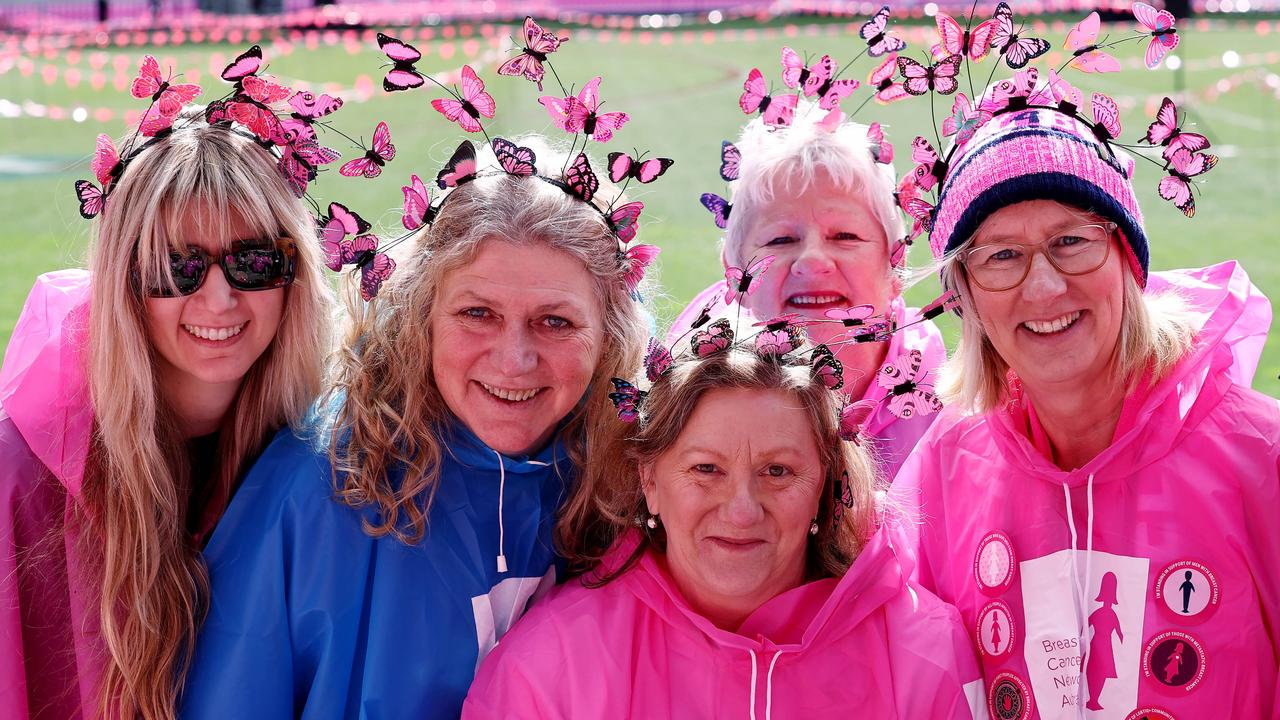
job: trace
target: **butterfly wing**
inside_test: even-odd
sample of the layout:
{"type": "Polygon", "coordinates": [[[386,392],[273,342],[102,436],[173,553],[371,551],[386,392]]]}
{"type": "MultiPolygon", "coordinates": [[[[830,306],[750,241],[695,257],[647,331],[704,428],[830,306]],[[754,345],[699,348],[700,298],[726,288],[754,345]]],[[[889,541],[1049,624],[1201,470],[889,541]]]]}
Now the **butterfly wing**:
{"type": "Polygon", "coordinates": [[[1048,75],[1049,88],[1054,101],[1060,105],[1067,103],[1078,109],[1083,107],[1083,95],[1081,91],[1060,76],[1054,69],[1050,69],[1048,75]]]}
{"type": "Polygon", "coordinates": [[[629,114],[622,112],[610,112],[596,115],[594,128],[591,136],[593,140],[600,142],[608,142],[612,137],[613,133],[622,127],[625,123],[629,121],[629,114]]]}
{"type": "Polygon", "coordinates": [[[1166,11],[1160,10],[1144,2],[1134,2],[1131,7],[1136,20],[1148,31],[1153,33],[1171,27],[1174,19],[1172,15],[1166,11]]]}
{"type": "Polygon", "coordinates": [[[318,95],[308,91],[295,92],[287,101],[296,115],[308,120],[315,120],[333,113],[342,107],[343,99],[322,93],[318,95]]]}
{"type": "Polygon", "coordinates": [[[590,202],[599,186],[598,178],[590,166],[589,161],[585,153],[580,152],[568,169],[565,173],[564,182],[574,196],[585,202],[590,202]]]}
{"type": "Polygon", "coordinates": [[[882,388],[892,391],[899,386],[909,382],[914,383],[920,378],[923,361],[923,356],[921,352],[913,349],[894,358],[885,363],[877,374],[877,382],[882,388]]]}
{"type": "Polygon", "coordinates": [[[1073,58],[1070,62],[1071,66],[1083,72],[1090,73],[1107,73],[1118,72],[1122,69],[1119,61],[1114,57],[1100,50],[1093,50],[1073,58]]]}
{"type": "Polygon", "coordinates": [[[931,69],[908,57],[899,57],[897,63],[898,70],[905,80],[902,84],[903,89],[908,93],[914,95],[924,95],[929,91],[932,77],[931,69]]]}
{"type": "Polygon", "coordinates": [[[820,109],[831,110],[837,108],[842,100],[850,95],[861,85],[859,81],[852,79],[835,80],[831,83],[829,88],[820,100],[819,105],[820,109]]]}
{"type": "Polygon", "coordinates": [[[954,93],[958,88],[957,76],[963,59],[961,54],[952,54],[936,63],[931,69],[933,90],[942,95],[948,95],[954,93]]]}
{"type": "Polygon", "coordinates": [[[640,163],[634,175],[639,182],[643,184],[648,184],[664,174],[668,168],[674,164],[674,160],[669,158],[651,158],[640,163]]]}
{"type": "MultiPolygon", "coordinates": [[[[747,271],[752,279],[758,279],[766,272],[776,259],[775,255],[769,255],[750,264],[747,271]]],[[[754,283],[744,290],[744,294],[753,294],[759,287],[758,283],[754,283]]]]}
{"type": "Polygon", "coordinates": [[[993,19],[989,19],[974,27],[970,32],[967,54],[969,59],[975,62],[979,62],[989,53],[992,46],[992,42],[998,23],[993,19]]]}
{"type": "Polygon", "coordinates": [[[622,152],[612,152],[607,156],[609,172],[609,176],[612,182],[619,183],[629,175],[634,163],[633,159],[627,154],[622,152]]]}
{"type": "Polygon", "coordinates": [[[164,115],[170,118],[176,117],[181,111],[183,106],[192,101],[201,94],[202,89],[199,85],[191,84],[170,84],[162,93],[160,97],[156,102],[156,108],[164,115]]]}
{"type": "Polygon", "coordinates": [[[541,96],[538,101],[546,108],[552,121],[557,127],[566,132],[576,132],[582,128],[571,126],[571,117],[570,112],[577,101],[575,97],[541,96]]]}
{"type": "Polygon", "coordinates": [[[1176,35],[1164,35],[1153,37],[1149,42],[1144,54],[1144,61],[1148,69],[1153,69],[1159,66],[1165,56],[1179,44],[1179,37],[1176,35]]]}
{"type": "Polygon", "coordinates": [[[1100,15],[1094,10],[1068,32],[1065,42],[1065,49],[1075,52],[1091,47],[1096,44],[1096,40],[1100,31],[1100,15]]]}
{"type": "Polygon", "coordinates": [[[932,391],[917,388],[908,393],[896,394],[889,398],[888,405],[890,411],[896,416],[903,419],[909,419],[918,415],[927,415],[939,412],[942,408],[942,404],[932,391]]]}
{"type": "Polygon", "coordinates": [[[402,225],[409,231],[416,230],[424,225],[430,208],[431,199],[428,191],[421,179],[413,173],[410,185],[402,187],[404,200],[403,204],[402,225]]]}
{"type": "Polygon", "coordinates": [[[376,153],[384,162],[389,162],[393,160],[396,154],[396,149],[391,141],[391,137],[388,125],[384,122],[379,122],[374,131],[372,145],[372,151],[376,153]]]}
{"type": "Polygon", "coordinates": [[[381,169],[367,154],[351,160],[343,164],[339,169],[339,173],[346,177],[365,177],[371,179],[381,175],[381,169]]]}
{"type": "Polygon", "coordinates": [[[744,92],[740,95],[739,104],[743,112],[749,115],[755,112],[768,94],[768,87],[759,69],[753,67],[743,84],[744,92]]]}
{"type": "Polygon", "coordinates": [[[105,134],[100,134],[96,139],[94,156],[91,162],[91,168],[99,184],[105,189],[110,181],[120,161],[119,155],[110,137],[105,134]]]}
{"type": "Polygon", "coordinates": [[[458,186],[474,178],[478,169],[474,145],[468,140],[464,140],[458,146],[449,160],[439,172],[436,179],[437,186],[441,189],[458,186]]]}
{"type": "Polygon", "coordinates": [[[802,58],[790,47],[784,46],[781,51],[782,79],[785,86],[791,88],[796,88],[799,86],[802,73],[805,68],[802,58]]]}
{"type": "Polygon", "coordinates": [[[545,55],[557,50],[559,45],[568,39],[558,37],[553,33],[545,30],[535,21],[527,15],[524,25],[524,32],[528,49],[545,55]]]}
{"type": "Polygon", "coordinates": [[[1091,108],[1095,123],[1105,129],[1110,138],[1118,138],[1121,133],[1121,126],[1119,116],[1119,109],[1115,101],[1110,97],[1100,93],[1093,93],[1091,100],[1091,108]]]}
{"type": "Polygon", "coordinates": [[[935,21],[941,45],[946,54],[955,54],[965,52],[964,39],[964,31],[956,20],[946,13],[939,11],[935,17],[935,21]]]}
{"type": "Polygon", "coordinates": [[[635,238],[638,231],[638,219],[644,207],[643,202],[635,201],[623,205],[613,210],[608,217],[608,222],[614,233],[623,244],[629,243],[635,238]]]}
{"type": "Polygon", "coordinates": [[[1210,142],[1204,135],[1196,133],[1184,132],[1179,132],[1170,140],[1163,154],[1166,159],[1170,159],[1175,151],[1182,150],[1186,150],[1192,152],[1198,152],[1206,149],[1210,147],[1210,142]]]}
{"type": "Polygon", "coordinates": [[[80,214],[86,219],[91,219],[101,213],[105,206],[105,197],[101,190],[91,182],[84,180],[77,180],[74,185],[79,204],[80,214]]]}
{"type": "Polygon", "coordinates": [[[255,101],[267,105],[284,100],[292,94],[291,89],[267,79],[256,76],[247,76],[242,81],[243,90],[246,95],[255,101]]]}
{"type": "Polygon", "coordinates": [[[674,363],[673,357],[669,350],[654,338],[650,338],[644,362],[647,377],[650,383],[656,382],[671,368],[674,363]]]}
{"type": "Polygon", "coordinates": [[[713,214],[715,223],[718,228],[722,229],[726,228],[732,206],[727,200],[714,193],[703,193],[700,198],[701,203],[713,214]]]}
{"type": "Polygon", "coordinates": [[[838,390],[844,385],[843,372],[843,366],[826,345],[819,345],[814,348],[810,362],[811,374],[829,390],[838,390]]]}
{"type": "Polygon", "coordinates": [[[1011,43],[1015,33],[1012,10],[1007,3],[1002,1],[997,4],[991,19],[996,23],[992,35],[992,45],[1003,52],[1007,46],[1011,43]]]}
{"type": "Polygon", "coordinates": [[[527,147],[521,146],[500,137],[494,137],[491,144],[500,165],[507,174],[519,177],[528,177],[534,175],[536,171],[536,156],[533,150],[527,147]]]}
{"type": "Polygon", "coordinates": [[[828,55],[823,55],[815,65],[809,69],[809,75],[804,81],[802,90],[805,96],[812,96],[831,81],[836,71],[835,61],[828,55]]]}
{"type": "Polygon", "coordinates": [[[395,261],[384,253],[376,253],[373,258],[361,267],[361,273],[360,290],[362,298],[367,302],[376,297],[384,281],[389,279],[396,267],[395,261]]]}
{"type": "Polygon", "coordinates": [[[863,40],[870,41],[881,35],[885,32],[890,14],[890,7],[886,5],[880,8],[869,20],[862,24],[859,30],[859,35],[863,40]]]}
{"type": "Polygon", "coordinates": [[[1039,38],[1020,38],[1005,47],[1003,52],[1006,63],[1011,69],[1019,69],[1025,66],[1032,60],[1048,52],[1052,48],[1046,40],[1039,38]]]}
{"type": "Polygon", "coordinates": [[[384,76],[383,83],[384,90],[390,92],[410,90],[422,86],[425,82],[425,78],[416,71],[398,68],[393,68],[384,76]]]}
{"type": "Polygon", "coordinates": [[[1157,113],[1155,121],[1150,124],[1147,132],[1141,141],[1154,145],[1165,144],[1178,130],[1178,120],[1176,104],[1169,98],[1165,96],[1157,113]]]}
{"type": "Polygon", "coordinates": [[[415,63],[421,59],[422,55],[415,47],[396,38],[382,33],[377,33],[377,40],[380,50],[393,62],[404,65],[415,63]]]}
{"type": "Polygon", "coordinates": [[[328,207],[329,218],[336,221],[340,224],[343,233],[354,236],[364,234],[371,228],[371,224],[364,219],[357,213],[348,209],[345,205],[337,202],[331,202],[328,207]]]}
{"type": "Polygon", "coordinates": [[[847,404],[841,409],[838,435],[845,441],[857,441],[867,420],[879,404],[870,400],[861,400],[857,402],[847,404]]]}
{"type": "Polygon", "coordinates": [[[798,104],[799,96],[795,94],[787,94],[771,98],[772,99],[762,116],[765,123],[769,125],[782,126],[790,125],[794,117],[795,110],[798,104]]]}
{"type": "Polygon", "coordinates": [[[728,140],[722,142],[720,173],[721,178],[727,182],[735,180],[739,177],[739,173],[741,160],[741,154],[737,147],[728,140]]]}
{"type": "Polygon", "coordinates": [[[130,89],[132,96],[139,99],[151,98],[155,93],[159,92],[164,82],[160,72],[158,62],[154,56],[146,55],[143,59],[138,74],[132,81],[130,89]]]}
{"type": "Polygon", "coordinates": [[[469,65],[463,65],[461,79],[461,89],[463,98],[468,102],[483,116],[487,118],[493,118],[496,111],[496,103],[492,95],[486,92],[484,83],[469,65]]]}
{"type": "Polygon", "coordinates": [[[467,112],[461,102],[452,98],[438,98],[431,101],[431,106],[451,121],[458,123],[466,132],[478,132],[481,128],[479,122],[467,112]]]}
{"type": "Polygon", "coordinates": [[[700,330],[694,333],[691,340],[691,347],[697,357],[704,357],[728,348],[733,341],[734,335],[731,325],[727,319],[722,318],[710,324],[704,330],[700,330]]]}
{"type": "Polygon", "coordinates": [[[741,285],[745,276],[744,271],[740,268],[731,266],[725,270],[725,283],[727,289],[725,293],[724,298],[726,304],[732,304],[739,295],[741,285]]]}
{"type": "Polygon", "coordinates": [[[535,83],[541,88],[541,82],[545,74],[545,70],[541,61],[527,53],[521,53],[503,62],[497,70],[497,74],[505,76],[522,76],[535,83]]]}

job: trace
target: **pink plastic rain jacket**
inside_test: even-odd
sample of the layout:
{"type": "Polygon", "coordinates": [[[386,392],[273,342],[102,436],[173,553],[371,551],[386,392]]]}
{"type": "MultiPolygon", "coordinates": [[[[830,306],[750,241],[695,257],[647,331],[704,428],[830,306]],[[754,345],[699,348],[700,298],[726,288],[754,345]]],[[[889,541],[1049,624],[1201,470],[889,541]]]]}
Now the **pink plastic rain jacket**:
{"type": "Polygon", "coordinates": [[[900,472],[893,492],[920,505],[916,571],[922,584],[957,606],[982,659],[990,715],[998,720],[1086,718],[1090,720],[1199,719],[1267,720],[1277,717],[1277,658],[1280,653],[1280,402],[1247,389],[1270,318],[1270,306],[1234,262],[1164,275],[1154,287],[1172,283],[1191,301],[1203,323],[1190,353],[1153,389],[1126,398],[1112,445],[1084,467],[1066,473],[1048,460],[1049,446],[1027,397],[982,416],[945,417],[934,424],[900,472]]]}
{"type": "MultiPolygon", "coordinates": [[[[521,620],[482,664],[464,707],[463,718],[784,718],[969,719],[971,702],[981,703],[981,689],[973,656],[954,609],[906,580],[895,549],[882,531],[870,542],[843,578],[814,581],[773,598],[748,617],[736,633],[722,630],[687,606],[658,556],[650,552],[624,574],[602,588],[588,589],[576,581],[563,586],[521,620]]],[[[632,535],[612,550],[605,563],[616,568],[629,556],[636,540],[632,535]]]]}
{"type": "MultiPolygon", "coordinates": [[[[892,479],[908,454],[935,419],[937,415],[917,415],[908,419],[897,418],[888,408],[888,403],[881,403],[866,421],[862,435],[875,441],[868,446],[876,457],[878,466],[886,483],[892,479]]],[[[938,369],[946,359],[946,350],[941,333],[932,321],[925,321],[893,334],[885,358],[894,358],[912,349],[919,349],[924,354],[924,367],[938,369]]],[[[681,342],[689,342],[686,333],[703,308],[724,286],[722,282],[709,287],[694,298],[678,317],[667,334],[667,342],[671,344],[685,335],[681,342]]],[[[919,309],[907,307],[900,297],[894,300],[888,313],[899,326],[913,322],[919,318],[919,309]]],[[[885,391],[873,379],[860,399],[879,400],[885,396],[885,391]]],[[[712,317],[731,316],[737,309],[731,310],[721,303],[716,303],[710,310],[712,317]]]]}

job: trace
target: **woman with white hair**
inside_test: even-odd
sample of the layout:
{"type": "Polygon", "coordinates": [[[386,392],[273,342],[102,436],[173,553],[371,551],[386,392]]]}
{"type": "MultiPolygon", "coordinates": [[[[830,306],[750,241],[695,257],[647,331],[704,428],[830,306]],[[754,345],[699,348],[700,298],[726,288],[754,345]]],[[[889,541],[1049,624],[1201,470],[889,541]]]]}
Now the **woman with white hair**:
{"type": "Polygon", "coordinates": [[[984,124],[952,158],[942,186],[930,241],[946,286],[959,293],[963,335],[948,368],[947,394],[958,412],[935,423],[899,474],[895,490],[919,505],[918,574],[922,583],[959,608],[983,657],[990,709],[996,718],[1275,718],[1280,625],[1280,403],[1239,383],[1252,373],[1237,356],[1242,323],[1260,319],[1248,280],[1234,262],[1181,274],[1183,291],[1158,290],[1148,273],[1149,244],[1132,184],[1133,162],[1067,109],[1021,103],[984,124]]]}
{"type": "MultiPolygon", "coordinates": [[[[811,341],[828,345],[843,367],[844,385],[840,391],[854,400],[880,401],[886,393],[873,380],[884,362],[915,349],[921,351],[925,368],[937,368],[946,357],[939,329],[903,301],[904,226],[894,201],[895,178],[890,153],[878,129],[847,120],[836,123],[815,104],[802,100],[790,126],[771,126],[759,117],[746,125],[736,145],[738,155],[720,257],[725,268],[748,268],[752,262],[772,255],[773,263],[738,302],[759,321],[790,313],[812,322],[804,328],[811,341]],[[888,336],[889,328],[911,325],[888,336]]],[[[891,412],[888,403],[878,403],[862,424],[862,435],[869,438],[882,478],[889,480],[936,415],[922,412],[905,419],[891,412]]],[[[683,334],[710,302],[712,314],[734,313],[715,300],[724,283],[718,283],[694,298],[667,334],[670,340],[683,334]]]]}
{"type": "Polygon", "coordinates": [[[311,215],[276,169],[277,158],[240,127],[194,120],[194,113],[182,116],[178,127],[128,153],[104,188],[110,195],[95,224],[87,270],[63,270],[37,279],[8,346],[0,382],[0,482],[2,492],[0,578],[0,717],[131,717],[170,718],[210,589],[200,549],[224,511],[237,481],[278,428],[299,418],[320,389],[331,309],[311,215]]]}

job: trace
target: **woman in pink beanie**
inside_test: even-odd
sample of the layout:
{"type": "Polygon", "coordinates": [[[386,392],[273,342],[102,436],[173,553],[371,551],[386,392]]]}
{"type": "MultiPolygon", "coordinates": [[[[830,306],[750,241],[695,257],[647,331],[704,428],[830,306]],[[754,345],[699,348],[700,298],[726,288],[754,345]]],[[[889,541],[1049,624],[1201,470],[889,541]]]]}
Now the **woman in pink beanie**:
{"type": "Polygon", "coordinates": [[[1276,718],[1278,658],[1280,646],[1280,404],[1248,388],[1270,317],[1270,306],[1233,261],[1202,269],[1148,274],[1149,246],[1132,184],[1133,162],[1067,107],[1021,101],[997,113],[948,159],[929,240],[946,286],[958,294],[963,333],[942,385],[951,409],[926,434],[899,474],[894,491],[920,511],[914,542],[919,582],[957,606],[981,655],[991,716],[998,719],[1276,718]]]}

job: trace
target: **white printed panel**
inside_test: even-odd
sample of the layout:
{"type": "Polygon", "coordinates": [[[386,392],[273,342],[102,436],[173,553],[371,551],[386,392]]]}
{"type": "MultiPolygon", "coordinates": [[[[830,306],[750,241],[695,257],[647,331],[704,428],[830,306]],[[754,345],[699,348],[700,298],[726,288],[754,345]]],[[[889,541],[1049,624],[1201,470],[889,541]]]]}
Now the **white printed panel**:
{"type": "Polygon", "coordinates": [[[1073,567],[1071,550],[1064,550],[1020,563],[1020,578],[1026,629],[1023,651],[1037,709],[1042,720],[1123,720],[1136,705],[1149,564],[1149,560],[1100,552],[1077,551],[1073,567]],[[1085,595],[1081,599],[1072,574],[1077,572],[1085,595]],[[1090,582],[1084,584],[1087,564],[1090,582]],[[1082,638],[1076,634],[1083,624],[1082,638]]]}
{"type": "Polygon", "coordinates": [[[556,568],[552,567],[541,577],[507,578],[492,587],[487,594],[472,597],[472,602],[478,648],[476,669],[497,642],[523,614],[531,603],[531,598],[542,598],[554,585],[556,568]]]}

